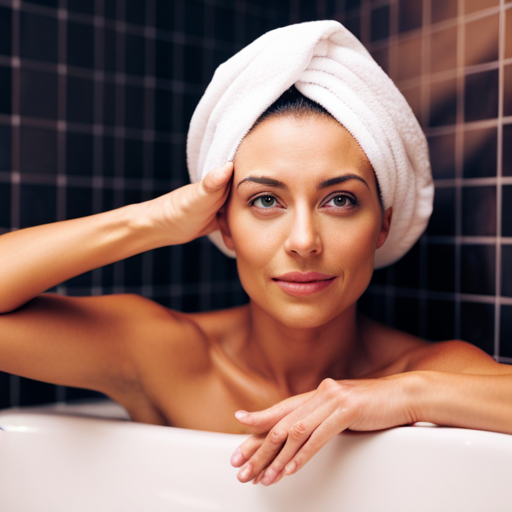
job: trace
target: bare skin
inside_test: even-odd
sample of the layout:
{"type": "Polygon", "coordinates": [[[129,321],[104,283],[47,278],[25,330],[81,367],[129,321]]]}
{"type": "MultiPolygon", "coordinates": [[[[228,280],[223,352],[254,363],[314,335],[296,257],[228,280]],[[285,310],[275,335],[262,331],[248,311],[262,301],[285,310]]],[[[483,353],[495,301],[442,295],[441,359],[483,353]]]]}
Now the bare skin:
{"type": "Polygon", "coordinates": [[[234,166],[230,163],[208,174],[202,182],[182,188],[154,200],[85,218],[31,228],[0,236],[0,358],[0,370],[52,383],[100,390],[124,406],[134,421],[221,432],[254,434],[235,452],[232,461],[242,482],[274,483],[298,470],[332,437],[343,430],[374,430],[421,421],[512,433],[512,369],[495,361],[475,347],[458,340],[432,344],[357,315],[356,302],[370,281],[375,250],[385,243],[393,210],[381,211],[372,169],[359,146],[339,124],[326,118],[312,117],[304,119],[272,118],[259,125],[243,142],[234,166]],[[153,248],[186,242],[220,228],[227,246],[236,251],[240,278],[252,301],[247,306],[205,313],[181,314],[139,296],[65,297],[41,292],[76,275],[153,248]],[[331,285],[321,291],[298,298],[281,289],[275,278],[290,271],[326,273],[334,278],[331,285]],[[281,185],[249,181],[263,176],[279,181],[281,185]],[[322,187],[327,181],[342,176],[344,180],[322,187]]]}

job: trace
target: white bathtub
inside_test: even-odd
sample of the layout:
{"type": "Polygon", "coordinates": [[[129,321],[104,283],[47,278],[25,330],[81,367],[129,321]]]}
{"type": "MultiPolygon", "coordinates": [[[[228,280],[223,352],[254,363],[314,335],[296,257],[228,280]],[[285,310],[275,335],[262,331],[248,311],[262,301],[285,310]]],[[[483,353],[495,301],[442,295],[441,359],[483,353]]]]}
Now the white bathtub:
{"type": "Polygon", "coordinates": [[[471,430],[423,426],[405,427],[370,434],[348,433],[337,436],[297,474],[269,487],[238,483],[235,470],[229,463],[230,455],[245,437],[131,423],[120,419],[127,417],[123,409],[110,402],[68,407],[58,406],[0,411],[0,504],[1,512],[188,512],[192,511],[261,512],[287,511],[342,512],[422,512],[496,512],[512,510],[512,495],[509,491],[512,474],[512,436],[471,430]]]}

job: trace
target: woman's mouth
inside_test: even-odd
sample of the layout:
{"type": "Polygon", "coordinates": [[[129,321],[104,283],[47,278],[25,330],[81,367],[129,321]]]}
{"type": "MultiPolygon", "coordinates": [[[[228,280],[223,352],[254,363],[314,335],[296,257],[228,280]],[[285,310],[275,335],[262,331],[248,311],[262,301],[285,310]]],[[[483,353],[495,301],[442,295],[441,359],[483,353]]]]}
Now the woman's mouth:
{"type": "Polygon", "coordinates": [[[301,273],[299,272],[291,272],[271,279],[283,290],[291,295],[298,296],[306,296],[320,291],[328,287],[333,282],[336,277],[316,272],[301,273]]]}

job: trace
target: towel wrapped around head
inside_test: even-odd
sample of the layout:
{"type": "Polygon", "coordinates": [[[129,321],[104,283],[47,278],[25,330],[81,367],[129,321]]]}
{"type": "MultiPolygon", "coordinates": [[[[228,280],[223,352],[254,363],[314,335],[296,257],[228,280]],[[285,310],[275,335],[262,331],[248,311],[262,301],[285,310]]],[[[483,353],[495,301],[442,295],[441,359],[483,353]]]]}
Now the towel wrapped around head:
{"type": "MultiPolygon", "coordinates": [[[[199,181],[210,171],[233,159],[240,143],[260,115],[285,91],[294,84],[301,93],[322,106],[352,134],[364,151],[373,167],[380,188],[384,209],[393,206],[393,216],[388,239],[375,255],[375,267],[379,268],[395,262],[409,250],[425,229],[431,213],[434,192],[426,139],[409,105],[392,81],[374,60],[358,39],[337,21],[326,20],[301,23],[276,29],[264,34],[218,67],[191,119],[187,140],[187,164],[192,183],[199,181]]],[[[209,234],[212,241],[227,255],[236,256],[223,243],[220,231],[209,234]]]]}

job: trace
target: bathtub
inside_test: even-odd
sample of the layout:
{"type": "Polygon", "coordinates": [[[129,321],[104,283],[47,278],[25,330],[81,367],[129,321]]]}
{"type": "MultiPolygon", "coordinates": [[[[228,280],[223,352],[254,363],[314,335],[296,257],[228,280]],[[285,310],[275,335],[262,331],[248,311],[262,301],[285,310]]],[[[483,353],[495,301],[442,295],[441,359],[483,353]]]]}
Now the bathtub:
{"type": "Polygon", "coordinates": [[[125,411],[115,403],[106,401],[69,406],[53,406],[0,411],[0,508],[3,512],[189,512],[193,511],[262,512],[286,511],[346,512],[456,512],[511,511],[512,497],[509,491],[512,474],[512,436],[480,431],[422,425],[392,429],[375,433],[343,433],[332,440],[299,472],[270,487],[240,483],[236,478],[237,469],[229,464],[230,455],[246,436],[213,433],[131,423],[125,411]]]}

